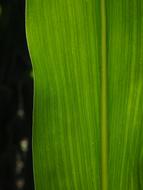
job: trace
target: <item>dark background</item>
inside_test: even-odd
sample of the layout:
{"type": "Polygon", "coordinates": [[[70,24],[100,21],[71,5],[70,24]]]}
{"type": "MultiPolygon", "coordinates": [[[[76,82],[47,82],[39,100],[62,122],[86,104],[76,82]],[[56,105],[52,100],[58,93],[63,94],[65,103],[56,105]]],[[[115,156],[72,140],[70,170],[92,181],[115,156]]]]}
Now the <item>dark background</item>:
{"type": "Polygon", "coordinates": [[[33,89],[32,69],[27,47],[26,41],[25,28],[25,0],[0,0],[0,190],[34,190],[33,183],[32,161],[31,144],[32,115],[33,89]]]}

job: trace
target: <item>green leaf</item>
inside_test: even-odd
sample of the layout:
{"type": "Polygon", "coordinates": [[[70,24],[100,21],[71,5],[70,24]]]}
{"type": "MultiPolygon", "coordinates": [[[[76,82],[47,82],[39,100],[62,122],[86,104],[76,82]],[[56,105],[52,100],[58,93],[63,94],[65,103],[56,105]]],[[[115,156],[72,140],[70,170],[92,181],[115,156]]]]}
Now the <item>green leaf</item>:
{"type": "Polygon", "coordinates": [[[27,37],[29,49],[33,66],[34,78],[34,108],[33,131],[33,153],[35,184],[36,190],[139,190],[143,189],[143,79],[143,4],[142,0],[39,0],[27,0],[26,11],[26,23],[27,37]]]}

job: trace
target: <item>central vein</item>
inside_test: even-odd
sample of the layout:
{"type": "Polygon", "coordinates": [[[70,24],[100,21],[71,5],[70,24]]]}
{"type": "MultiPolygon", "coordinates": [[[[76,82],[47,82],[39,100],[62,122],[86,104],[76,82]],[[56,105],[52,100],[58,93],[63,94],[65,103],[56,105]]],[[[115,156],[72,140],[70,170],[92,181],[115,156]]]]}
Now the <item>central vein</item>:
{"type": "Polygon", "coordinates": [[[106,37],[107,33],[106,28],[106,9],[105,0],[100,0],[101,14],[101,97],[100,101],[101,109],[100,125],[101,129],[101,189],[104,190],[108,190],[108,135],[107,116],[107,50],[106,37]]]}

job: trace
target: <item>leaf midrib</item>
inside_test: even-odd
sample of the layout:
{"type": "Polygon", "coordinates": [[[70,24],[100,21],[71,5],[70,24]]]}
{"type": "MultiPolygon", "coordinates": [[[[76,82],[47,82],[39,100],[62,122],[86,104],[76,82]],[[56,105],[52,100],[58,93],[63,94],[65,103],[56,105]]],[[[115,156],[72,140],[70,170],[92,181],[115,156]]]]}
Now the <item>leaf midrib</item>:
{"type": "Polygon", "coordinates": [[[101,189],[104,190],[108,190],[108,133],[107,114],[107,50],[106,37],[107,33],[106,28],[106,9],[105,0],[100,0],[101,16],[101,88],[100,95],[101,93],[100,104],[100,108],[101,112],[100,121],[101,139],[101,189]]]}

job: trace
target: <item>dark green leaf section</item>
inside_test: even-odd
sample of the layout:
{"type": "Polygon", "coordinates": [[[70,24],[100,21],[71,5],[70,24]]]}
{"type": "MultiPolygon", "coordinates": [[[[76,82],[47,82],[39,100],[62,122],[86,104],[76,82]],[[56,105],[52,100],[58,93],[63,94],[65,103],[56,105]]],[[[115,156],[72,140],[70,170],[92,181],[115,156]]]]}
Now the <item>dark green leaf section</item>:
{"type": "Polygon", "coordinates": [[[108,179],[109,190],[139,190],[143,189],[143,83],[143,4],[142,0],[106,0],[107,39],[105,47],[103,47],[102,42],[103,36],[101,28],[102,21],[101,16],[101,0],[27,0],[27,36],[30,53],[34,71],[34,82],[35,86],[34,103],[33,147],[35,182],[36,190],[106,190],[102,188],[103,178],[108,179]],[[101,143],[101,120],[101,104],[100,100],[102,95],[101,85],[102,67],[102,60],[101,53],[104,48],[107,50],[107,76],[106,80],[107,84],[107,113],[108,117],[106,123],[109,145],[107,161],[108,167],[107,175],[101,171],[101,143]]]}

